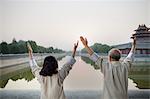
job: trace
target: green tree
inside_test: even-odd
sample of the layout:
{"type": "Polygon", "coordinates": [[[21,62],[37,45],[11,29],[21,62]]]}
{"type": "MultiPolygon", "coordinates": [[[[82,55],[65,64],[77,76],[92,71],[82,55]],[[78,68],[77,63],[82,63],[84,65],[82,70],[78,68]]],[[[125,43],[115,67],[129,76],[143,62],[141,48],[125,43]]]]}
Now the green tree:
{"type": "Polygon", "coordinates": [[[26,44],[26,41],[21,40],[18,42],[19,52],[20,53],[27,53],[28,52],[26,44]]]}
{"type": "Polygon", "coordinates": [[[38,51],[38,47],[35,41],[29,40],[31,41],[28,41],[30,44],[32,48],[34,53],[37,53],[38,51]]]}
{"type": "Polygon", "coordinates": [[[1,45],[1,53],[4,54],[9,54],[9,50],[8,45],[6,42],[2,42],[0,45],[1,45]]]}
{"type": "MultiPolygon", "coordinates": [[[[108,53],[108,52],[112,47],[105,44],[97,43],[96,43],[90,47],[95,51],[93,52],[100,53],[108,53]]],[[[81,50],[81,52],[86,53],[86,49],[85,48],[81,50]]]]}
{"type": "Polygon", "coordinates": [[[17,42],[15,38],[13,38],[12,43],[11,42],[8,46],[10,54],[18,54],[19,52],[18,42],[17,42]]]}
{"type": "Polygon", "coordinates": [[[54,53],[63,53],[64,51],[60,49],[56,48],[54,49],[54,53]]]}
{"type": "Polygon", "coordinates": [[[43,46],[38,46],[38,51],[39,53],[43,53],[46,52],[46,48],[42,47],[43,46]]]}
{"type": "Polygon", "coordinates": [[[34,53],[52,53],[52,52],[56,53],[60,53],[65,52],[63,50],[55,48],[57,49],[52,48],[54,47],[50,47],[46,48],[42,46],[38,46],[35,41],[30,40],[28,41],[19,40],[18,43],[14,37],[12,41],[10,44],[5,43],[7,42],[2,42],[0,45],[0,53],[5,54],[16,54],[27,53],[28,51],[27,46],[27,42],[29,42],[30,43],[34,53]]]}
{"type": "Polygon", "coordinates": [[[54,49],[53,47],[49,47],[48,49],[47,47],[47,52],[50,53],[51,53],[55,50],[54,49]]]}
{"type": "Polygon", "coordinates": [[[10,44],[9,45],[9,50],[10,54],[18,54],[19,52],[19,45],[18,47],[17,43],[12,43],[10,44]]]}

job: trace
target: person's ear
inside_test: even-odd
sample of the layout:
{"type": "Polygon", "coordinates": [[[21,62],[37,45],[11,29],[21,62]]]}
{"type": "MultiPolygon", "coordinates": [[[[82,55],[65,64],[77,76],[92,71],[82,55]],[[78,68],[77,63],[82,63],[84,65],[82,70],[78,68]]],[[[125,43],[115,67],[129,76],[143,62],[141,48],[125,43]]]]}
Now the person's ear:
{"type": "Polygon", "coordinates": [[[109,56],[108,55],[108,59],[111,63],[112,60],[113,59],[109,56]]]}

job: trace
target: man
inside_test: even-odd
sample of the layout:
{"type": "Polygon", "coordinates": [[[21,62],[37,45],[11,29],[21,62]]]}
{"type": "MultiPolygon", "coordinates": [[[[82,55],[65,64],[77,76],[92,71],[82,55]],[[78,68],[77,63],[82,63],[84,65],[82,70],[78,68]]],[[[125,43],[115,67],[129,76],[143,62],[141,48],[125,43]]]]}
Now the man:
{"type": "Polygon", "coordinates": [[[112,49],[109,51],[108,58],[108,62],[105,66],[103,63],[103,58],[98,55],[88,46],[88,42],[86,38],[83,38],[81,35],[80,39],[88,53],[90,54],[90,58],[100,67],[102,74],[103,72],[104,78],[104,83],[103,94],[102,99],[128,99],[128,71],[130,70],[131,64],[133,60],[133,55],[135,51],[135,49],[136,41],[134,37],[133,39],[132,47],[130,51],[130,52],[126,58],[122,61],[120,61],[121,56],[121,52],[117,49],[112,49]]]}

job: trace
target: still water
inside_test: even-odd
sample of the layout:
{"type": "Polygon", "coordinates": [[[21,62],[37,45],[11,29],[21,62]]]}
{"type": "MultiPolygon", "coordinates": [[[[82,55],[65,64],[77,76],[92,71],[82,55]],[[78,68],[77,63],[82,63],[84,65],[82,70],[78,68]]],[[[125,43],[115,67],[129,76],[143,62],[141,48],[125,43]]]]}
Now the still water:
{"type": "MultiPolygon", "coordinates": [[[[67,77],[64,82],[64,89],[67,90],[75,91],[80,90],[102,90],[103,86],[103,75],[100,71],[100,70],[95,67],[93,67],[95,66],[90,64],[92,63],[86,62],[89,60],[84,60],[87,58],[81,57],[76,57],[76,62],[73,67],[73,69],[72,69],[67,77]]],[[[0,90],[40,90],[40,85],[36,79],[32,74],[30,69],[28,66],[24,66],[25,65],[29,65],[27,64],[24,64],[19,66],[19,67],[23,66],[25,67],[26,68],[20,69],[18,71],[17,67],[13,72],[10,72],[5,74],[1,73],[0,80],[0,90]]],[[[133,80],[129,79],[129,89],[135,90],[139,90],[139,88],[135,86],[137,86],[137,85],[133,80]]],[[[65,57],[60,60],[59,61],[59,70],[61,67],[66,62],[67,58],[68,57],[65,57]]],[[[40,66],[43,63],[39,63],[40,66]]]]}

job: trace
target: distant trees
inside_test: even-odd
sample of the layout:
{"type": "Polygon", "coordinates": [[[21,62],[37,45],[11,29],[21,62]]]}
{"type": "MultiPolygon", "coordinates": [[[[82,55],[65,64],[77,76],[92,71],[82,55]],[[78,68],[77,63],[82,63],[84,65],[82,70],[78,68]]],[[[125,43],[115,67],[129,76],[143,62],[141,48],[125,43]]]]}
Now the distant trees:
{"type": "MultiPolygon", "coordinates": [[[[108,53],[109,50],[113,48],[114,47],[112,47],[108,45],[99,43],[96,43],[90,47],[95,51],[93,52],[100,53],[108,53]]],[[[81,50],[81,52],[86,53],[86,49],[85,48],[81,50]]]]}
{"type": "Polygon", "coordinates": [[[26,44],[28,41],[30,43],[33,49],[33,52],[36,53],[63,53],[64,51],[60,49],[56,49],[58,48],[54,49],[53,47],[46,48],[42,46],[37,45],[36,42],[31,40],[27,41],[20,40],[17,42],[15,38],[14,38],[10,44],[8,44],[8,43],[3,41],[3,42],[0,43],[0,53],[3,54],[18,54],[27,53],[28,51],[26,44]]]}
{"type": "Polygon", "coordinates": [[[4,54],[8,54],[9,52],[9,50],[7,42],[2,42],[0,45],[0,50],[1,48],[0,52],[4,54]]]}

